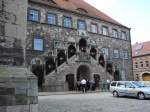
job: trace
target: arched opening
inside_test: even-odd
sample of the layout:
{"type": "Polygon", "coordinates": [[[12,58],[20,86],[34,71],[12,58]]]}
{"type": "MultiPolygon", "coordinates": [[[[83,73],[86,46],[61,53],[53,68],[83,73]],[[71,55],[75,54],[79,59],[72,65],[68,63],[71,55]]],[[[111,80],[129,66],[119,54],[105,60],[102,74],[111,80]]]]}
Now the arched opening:
{"type": "Polygon", "coordinates": [[[77,81],[79,81],[83,79],[90,80],[90,71],[89,67],[85,65],[83,65],[79,66],[79,68],[77,70],[77,81]]]}
{"type": "Polygon", "coordinates": [[[103,57],[102,53],[99,58],[99,64],[104,67],[105,65],[104,55],[103,57]]]}
{"type": "Polygon", "coordinates": [[[143,81],[150,81],[150,73],[145,73],[142,75],[143,81]]]}
{"type": "Polygon", "coordinates": [[[94,74],[95,85],[98,89],[100,80],[100,75],[96,74],[94,74]]]}
{"type": "Polygon", "coordinates": [[[42,65],[32,65],[32,73],[37,76],[38,80],[38,82],[39,92],[42,88],[42,85],[44,81],[44,69],[42,65]]]}
{"type": "Polygon", "coordinates": [[[57,57],[57,66],[59,66],[66,61],[66,56],[64,52],[63,51],[59,51],[61,52],[58,52],[57,57]]]}
{"type": "Polygon", "coordinates": [[[87,42],[85,39],[80,39],[79,44],[79,50],[83,52],[86,52],[87,42]]]}
{"type": "Polygon", "coordinates": [[[112,67],[112,64],[108,63],[106,67],[107,73],[108,71],[111,75],[113,71],[112,67]]]}
{"type": "Polygon", "coordinates": [[[56,67],[55,63],[53,58],[47,58],[46,61],[46,65],[45,66],[46,70],[46,74],[48,74],[53,71],[56,67]]]}
{"type": "Polygon", "coordinates": [[[75,89],[74,84],[74,74],[69,74],[67,75],[66,76],[66,81],[68,84],[68,90],[71,91],[75,89]]]}
{"type": "Polygon", "coordinates": [[[69,58],[76,54],[76,48],[72,45],[71,44],[68,48],[68,58],[69,58]]]}
{"type": "Polygon", "coordinates": [[[97,52],[95,48],[93,46],[90,51],[90,55],[95,59],[96,59],[96,56],[97,52]]]}
{"type": "Polygon", "coordinates": [[[44,81],[44,68],[42,60],[39,58],[35,58],[31,60],[31,70],[34,75],[37,76],[38,80],[38,83],[39,91],[43,90],[42,89],[42,85],[44,81]]]}
{"type": "Polygon", "coordinates": [[[115,70],[114,75],[114,81],[119,81],[120,79],[119,70],[115,70]]]}

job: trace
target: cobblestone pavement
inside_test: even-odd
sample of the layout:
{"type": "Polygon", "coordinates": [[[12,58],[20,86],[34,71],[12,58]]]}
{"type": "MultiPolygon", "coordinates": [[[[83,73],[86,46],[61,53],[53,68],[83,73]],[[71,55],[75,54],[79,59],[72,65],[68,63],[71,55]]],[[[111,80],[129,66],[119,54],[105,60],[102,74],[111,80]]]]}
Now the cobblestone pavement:
{"type": "Polygon", "coordinates": [[[139,100],[135,98],[131,98],[119,97],[120,98],[113,97],[111,93],[89,93],[85,94],[79,94],[61,95],[57,95],[43,96],[39,96],[39,112],[150,112],[150,100],[139,100]]]}

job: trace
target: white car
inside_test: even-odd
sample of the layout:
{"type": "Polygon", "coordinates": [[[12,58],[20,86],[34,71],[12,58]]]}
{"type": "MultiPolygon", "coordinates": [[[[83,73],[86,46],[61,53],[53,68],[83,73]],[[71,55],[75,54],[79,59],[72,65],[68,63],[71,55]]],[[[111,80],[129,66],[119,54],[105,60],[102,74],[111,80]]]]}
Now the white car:
{"type": "Polygon", "coordinates": [[[115,97],[122,96],[127,96],[136,97],[141,100],[142,100],[146,98],[150,98],[150,87],[146,86],[142,83],[138,81],[112,81],[110,85],[110,91],[112,92],[113,96],[117,96],[115,97]]]}

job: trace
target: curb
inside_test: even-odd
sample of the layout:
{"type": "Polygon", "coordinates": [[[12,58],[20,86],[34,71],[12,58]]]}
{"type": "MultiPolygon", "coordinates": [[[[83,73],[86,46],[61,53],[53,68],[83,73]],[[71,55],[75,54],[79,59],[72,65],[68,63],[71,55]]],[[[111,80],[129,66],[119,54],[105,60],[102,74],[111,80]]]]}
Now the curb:
{"type": "MultiPolygon", "coordinates": [[[[38,96],[43,96],[56,95],[65,95],[78,94],[83,94],[80,90],[80,92],[75,91],[69,92],[70,91],[66,92],[39,92],[38,96]]],[[[89,91],[85,94],[92,93],[98,93],[103,92],[101,93],[106,92],[110,92],[108,91],[89,91]]]]}

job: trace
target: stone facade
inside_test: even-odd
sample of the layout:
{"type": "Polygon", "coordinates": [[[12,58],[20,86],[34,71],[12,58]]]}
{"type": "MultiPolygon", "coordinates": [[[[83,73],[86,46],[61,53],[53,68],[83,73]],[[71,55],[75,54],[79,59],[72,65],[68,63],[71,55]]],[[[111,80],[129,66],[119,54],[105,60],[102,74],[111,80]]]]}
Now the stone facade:
{"type": "Polygon", "coordinates": [[[24,52],[23,48],[25,48],[25,44],[26,35],[27,15],[27,0],[12,0],[14,1],[8,0],[1,0],[0,3],[0,25],[1,29],[0,38],[0,52],[1,50],[0,57],[0,65],[4,65],[19,66],[23,65],[24,59],[24,52]]]}
{"type": "Polygon", "coordinates": [[[39,112],[37,111],[38,105],[38,94],[37,79],[34,75],[25,68],[21,68],[11,67],[8,68],[4,67],[0,67],[0,112],[39,112]]]}
{"type": "Polygon", "coordinates": [[[41,3],[32,2],[31,0],[28,5],[28,15],[30,10],[34,10],[38,12],[38,17],[39,17],[37,21],[33,21],[28,18],[27,28],[26,53],[26,61],[28,65],[30,65],[32,71],[38,76],[39,80],[39,85],[46,91],[60,91],[73,90],[76,84],[76,82],[83,78],[85,78],[89,80],[93,80],[97,81],[97,88],[100,83],[106,82],[106,80],[133,80],[132,71],[131,48],[130,33],[130,29],[124,26],[119,25],[97,19],[96,18],[71,11],[62,9],[59,7],[55,7],[55,5],[50,6],[44,5],[41,3]],[[55,14],[57,18],[56,25],[51,25],[47,23],[47,14],[49,13],[55,14]],[[43,42],[43,50],[34,50],[34,38],[40,38],[43,42]],[[71,28],[65,28],[63,25],[63,19],[70,16],[72,24],[71,28]],[[86,24],[86,30],[82,31],[78,29],[77,20],[84,20],[86,24]],[[94,34],[91,30],[91,23],[97,24],[97,32],[94,34]],[[108,35],[104,35],[101,30],[103,26],[108,26],[108,35]],[[118,33],[118,37],[114,39],[112,29],[117,29],[118,33]],[[121,33],[122,31],[126,32],[126,39],[121,38],[121,33]],[[115,49],[118,53],[118,57],[115,57],[115,49]],[[73,54],[70,53],[70,50],[73,50],[73,54]],[[123,52],[126,51],[126,54],[123,52]]]}
{"type": "Polygon", "coordinates": [[[150,76],[150,64],[149,66],[150,55],[145,55],[141,56],[133,57],[133,66],[134,80],[150,80],[150,78],[144,79],[144,75],[146,75],[146,74],[150,76]]]}

